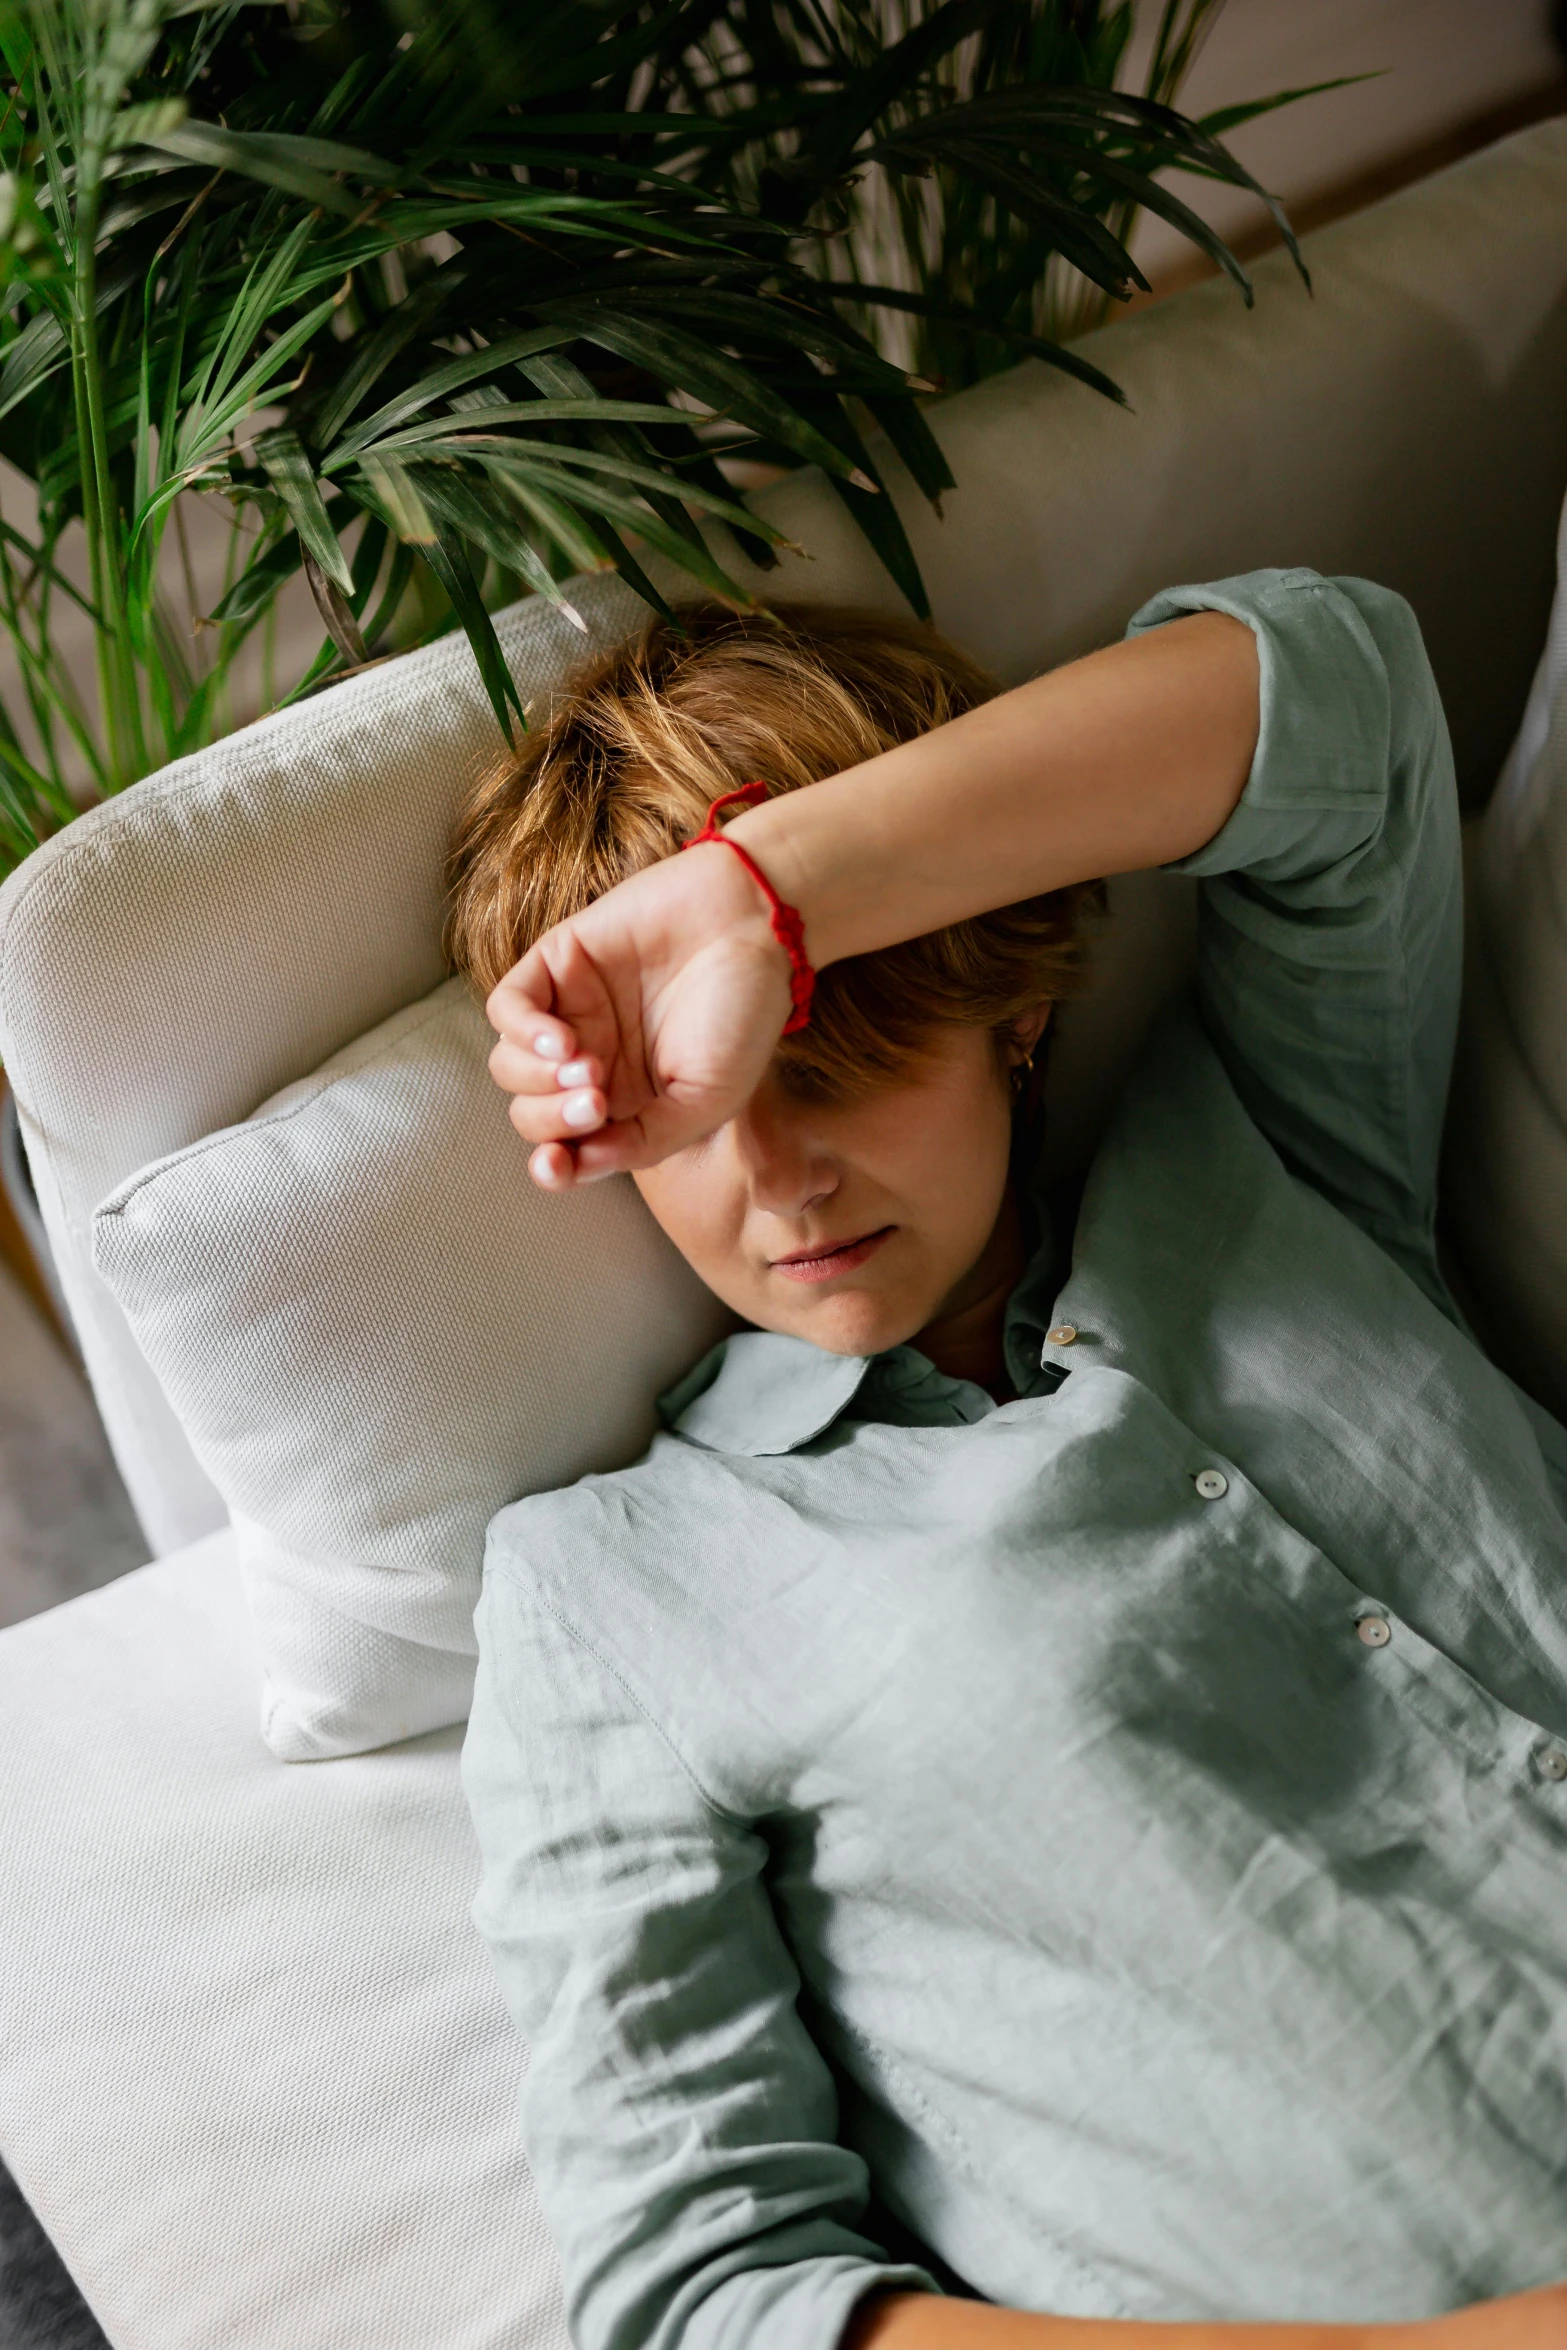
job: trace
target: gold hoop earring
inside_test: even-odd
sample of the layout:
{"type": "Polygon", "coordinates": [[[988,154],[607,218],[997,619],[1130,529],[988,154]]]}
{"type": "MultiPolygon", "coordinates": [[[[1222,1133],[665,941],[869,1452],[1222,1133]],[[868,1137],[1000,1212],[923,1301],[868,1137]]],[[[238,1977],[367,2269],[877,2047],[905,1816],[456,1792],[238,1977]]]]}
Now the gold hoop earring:
{"type": "Polygon", "coordinates": [[[1015,1096],[1021,1096],[1026,1089],[1034,1067],[1034,1049],[1031,1049],[1021,1060],[1014,1064],[1011,1074],[1011,1087],[1015,1096]]]}

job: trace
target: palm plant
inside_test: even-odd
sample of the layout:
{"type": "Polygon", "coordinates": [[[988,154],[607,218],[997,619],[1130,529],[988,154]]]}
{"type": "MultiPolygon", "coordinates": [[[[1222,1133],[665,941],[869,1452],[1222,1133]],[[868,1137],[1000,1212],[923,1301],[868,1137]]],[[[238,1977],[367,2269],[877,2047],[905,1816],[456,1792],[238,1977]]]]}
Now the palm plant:
{"type": "MultiPolygon", "coordinates": [[[[1110,87],[1132,0],[689,0],[553,0],[520,10],[469,0],[26,0],[0,11],[6,77],[0,179],[0,453],[34,492],[29,512],[0,518],[0,613],[20,677],[21,706],[0,710],[0,869],[73,813],[82,793],[110,792],[222,731],[235,659],[302,571],[324,624],[321,648],[284,700],[419,636],[462,627],[504,732],[524,720],[488,613],[505,596],[536,591],[569,609],[563,578],[612,565],[655,606],[648,550],[712,593],[745,601],[707,524],[724,523],[764,566],[778,534],[739,503],[725,468],[738,455],[821,466],[917,611],[924,587],[865,433],[878,426],[933,502],[951,480],[920,400],[995,355],[1032,352],[1113,397],[1117,387],[1041,325],[1035,287],[1059,263],[1110,298],[1140,281],[1125,245],[1130,205],[1152,204],[1246,281],[1224,246],[1150,175],[1172,164],[1252,186],[1212,130],[1110,87]],[[206,613],[168,553],[188,498],[202,491],[228,501],[226,582],[206,613]],[[904,247],[932,266],[864,276],[866,185],[892,190],[904,247]],[[97,707],[77,689],[56,638],[63,598],[92,621],[97,707]],[[917,320],[920,365],[887,355],[887,318],[917,320]]],[[[1217,0],[1166,0],[1159,40],[1177,47],[1217,0]]]]}
{"type": "MultiPolygon", "coordinates": [[[[733,151],[725,193],[798,220],[802,186],[816,204],[816,265],[882,352],[952,391],[1028,352],[1059,362],[1058,347],[1105,317],[1111,302],[1147,285],[1126,247],[1139,210],[1146,208],[1173,225],[1250,296],[1249,282],[1221,237],[1153,173],[1167,168],[1247,187],[1266,206],[1299,264],[1286,215],[1218,143],[1226,130],[1343,82],[1329,81],[1227,108],[1194,124],[1174,112],[1175,101],[1224,0],[1160,0],[1139,94],[1119,88],[1137,19],[1133,2],[1009,0],[960,11],[917,0],[856,0],[824,10],[809,0],[787,0],[788,42],[826,89],[865,92],[878,110],[860,125],[840,112],[819,125],[806,117],[782,174],[769,147],[753,140],[733,151]]],[[[724,9],[706,39],[681,59],[683,93],[691,106],[748,113],[761,99],[760,72],[783,66],[777,34],[770,49],[745,7],[724,9]]],[[[765,0],[763,25],[777,21],[776,0],[765,0]]]]}

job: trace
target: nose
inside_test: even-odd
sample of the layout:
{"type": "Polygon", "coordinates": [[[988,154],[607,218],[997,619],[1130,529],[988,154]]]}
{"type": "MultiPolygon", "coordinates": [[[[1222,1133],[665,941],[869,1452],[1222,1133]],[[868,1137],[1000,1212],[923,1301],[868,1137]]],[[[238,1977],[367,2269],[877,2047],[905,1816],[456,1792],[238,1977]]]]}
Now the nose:
{"type": "Polygon", "coordinates": [[[764,1083],[732,1125],[735,1145],[746,1174],[753,1203],[766,1212],[785,1217],[799,1217],[831,1196],[842,1178],[836,1160],[814,1128],[808,1107],[783,1095],[777,1087],[764,1083]]]}

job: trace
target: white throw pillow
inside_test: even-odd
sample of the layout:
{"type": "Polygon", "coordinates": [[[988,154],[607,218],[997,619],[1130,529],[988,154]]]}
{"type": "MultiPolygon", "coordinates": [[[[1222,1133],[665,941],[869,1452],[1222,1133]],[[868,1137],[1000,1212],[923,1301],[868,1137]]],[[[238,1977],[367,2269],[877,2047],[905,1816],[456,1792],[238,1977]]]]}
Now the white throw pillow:
{"type": "Polygon", "coordinates": [[[1497,1359],[1558,1417],[1567,1418],[1567,511],[1564,507],[1558,542],[1558,584],[1549,631],[1519,734],[1472,845],[1465,1010],[1449,1123],[1446,1176],[1448,1221],[1478,1326],[1497,1359]]]}
{"type": "Polygon", "coordinates": [[[139,1171],[103,1203],[94,1220],[94,1258],[236,1522],[265,1673],[263,1736],[283,1760],[353,1753],[461,1720],[468,1710],[475,1651],[472,1627],[487,1520],[511,1498],[637,1458],[652,1433],[652,1399],[731,1324],[621,1180],[558,1200],[537,1191],[485,1065],[491,1033],[464,986],[454,979],[366,1034],[246,1119],[139,1171]]]}

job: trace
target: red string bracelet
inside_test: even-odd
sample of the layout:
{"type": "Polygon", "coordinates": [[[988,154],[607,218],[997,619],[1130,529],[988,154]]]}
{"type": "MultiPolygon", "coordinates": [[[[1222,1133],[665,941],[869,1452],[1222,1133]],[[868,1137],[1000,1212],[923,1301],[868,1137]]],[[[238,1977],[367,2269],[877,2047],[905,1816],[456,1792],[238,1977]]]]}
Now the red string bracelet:
{"type": "Polygon", "coordinates": [[[767,902],[773,933],[785,951],[790,965],[791,1014],[781,1033],[785,1037],[808,1026],[816,976],[805,952],[803,919],[797,910],[783,901],[743,845],[726,834],[717,821],[722,811],[737,806],[749,809],[766,801],[770,789],[765,781],[756,781],[720,796],[711,803],[704,828],[681,845],[687,849],[713,841],[728,847],[739,859],[767,902]]]}

